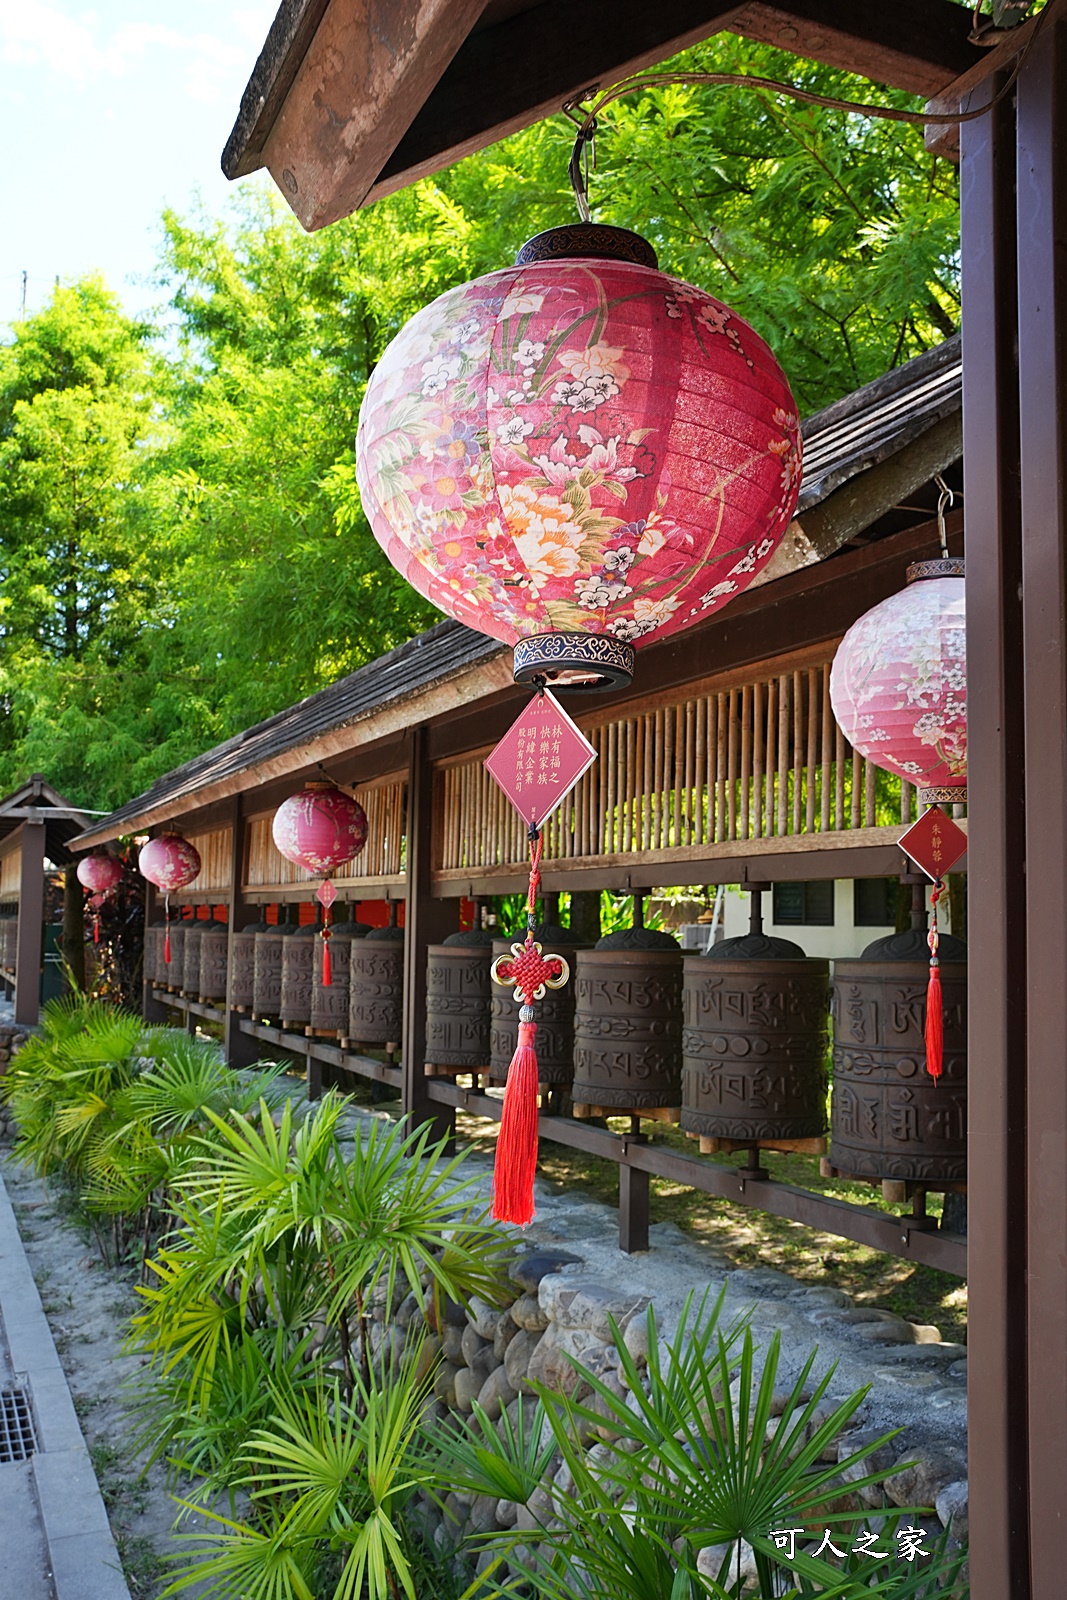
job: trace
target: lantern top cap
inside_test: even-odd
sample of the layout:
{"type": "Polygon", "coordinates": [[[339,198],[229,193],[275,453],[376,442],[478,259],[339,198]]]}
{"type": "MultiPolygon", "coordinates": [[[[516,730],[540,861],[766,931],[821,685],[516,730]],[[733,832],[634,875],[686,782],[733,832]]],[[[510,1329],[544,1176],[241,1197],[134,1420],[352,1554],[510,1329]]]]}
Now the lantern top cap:
{"type": "Polygon", "coordinates": [[[906,579],[909,584],[916,581],[933,578],[956,577],[961,578],[965,577],[965,562],[963,557],[956,558],[941,558],[917,562],[909,565],[906,572],[906,579]]]}
{"type": "Polygon", "coordinates": [[[325,780],[308,780],[304,786],[304,792],[328,792],[333,790],[338,786],[331,781],[325,780]]]}
{"type": "Polygon", "coordinates": [[[652,245],[640,235],[627,229],[604,224],[582,222],[554,227],[538,233],[523,245],[516,258],[515,266],[525,266],[563,260],[586,259],[604,259],[622,261],[657,269],[658,257],[652,245]]]}

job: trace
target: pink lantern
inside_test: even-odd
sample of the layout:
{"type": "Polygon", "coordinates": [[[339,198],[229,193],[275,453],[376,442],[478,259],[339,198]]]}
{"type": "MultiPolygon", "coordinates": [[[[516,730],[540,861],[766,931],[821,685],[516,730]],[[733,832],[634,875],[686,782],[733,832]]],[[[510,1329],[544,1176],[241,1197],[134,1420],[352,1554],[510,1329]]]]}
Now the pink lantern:
{"type": "Polygon", "coordinates": [[[625,230],[585,224],[551,230],[526,244],[515,265],[444,293],[400,330],[375,368],[362,404],[357,443],[357,474],[364,508],[386,556],[415,589],[458,621],[515,646],[515,679],[613,685],[630,681],[636,640],[663,638],[717,611],[745,589],[770,560],[793,514],[802,474],[797,412],[787,381],[770,350],[751,328],[711,295],[658,271],[652,246],[625,230]]]}
{"type": "Polygon", "coordinates": [[[201,869],[201,858],[194,845],[177,834],[166,834],[150,840],[141,849],[138,860],[139,870],[144,877],[164,892],[166,927],[164,946],[165,963],[170,963],[169,916],[169,895],[194,881],[201,869]]]}
{"type": "Polygon", "coordinates": [[[111,890],[117,886],[123,875],[122,863],[102,849],[79,861],[76,870],[77,879],[90,893],[89,904],[93,911],[93,942],[99,944],[99,912],[111,890]]]}
{"type": "Polygon", "coordinates": [[[837,651],[831,672],[830,697],[835,717],[849,742],[875,765],[918,785],[922,803],[966,801],[966,682],[964,564],[961,559],[920,562],[908,568],[908,587],[868,611],[848,630],[837,651]]]}
{"type": "Polygon", "coordinates": [[[324,908],[323,985],[330,986],[332,977],[329,950],[329,913],[337,892],[329,879],[334,871],[357,855],[365,846],[367,835],[367,816],[358,801],[329,782],[309,782],[302,791],[283,802],[275,814],[272,825],[272,835],[279,852],[288,860],[310,872],[324,875],[324,880],[315,895],[324,908]]]}

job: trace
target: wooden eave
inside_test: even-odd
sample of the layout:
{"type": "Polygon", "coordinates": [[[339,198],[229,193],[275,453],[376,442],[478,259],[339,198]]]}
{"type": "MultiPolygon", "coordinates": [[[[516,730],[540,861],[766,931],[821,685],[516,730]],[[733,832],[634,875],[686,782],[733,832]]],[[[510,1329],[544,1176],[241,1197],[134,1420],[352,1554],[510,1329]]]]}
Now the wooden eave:
{"type": "Polygon", "coordinates": [[[721,31],[742,35],[925,97],[935,96],[983,61],[983,52],[969,42],[970,11],[945,0],[798,0],[740,5],[722,0],[514,0],[283,0],[248,84],[222,159],[223,172],[232,179],[265,167],[305,228],[313,231],[561,109],[564,105],[721,31]]]}

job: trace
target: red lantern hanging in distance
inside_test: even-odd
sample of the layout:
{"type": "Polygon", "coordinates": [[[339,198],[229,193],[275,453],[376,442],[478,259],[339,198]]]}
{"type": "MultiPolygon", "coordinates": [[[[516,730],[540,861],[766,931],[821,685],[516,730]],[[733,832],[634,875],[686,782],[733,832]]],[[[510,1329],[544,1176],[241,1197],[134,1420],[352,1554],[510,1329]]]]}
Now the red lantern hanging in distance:
{"type": "Polygon", "coordinates": [[[80,860],[76,869],[77,878],[87,892],[88,903],[93,910],[93,942],[99,944],[99,912],[108,894],[116,888],[123,875],[123,868],[121,862],[104,849],[80,860]]]}
{"type": "Polygon", "coordinates": [[[164,893],[165,919],[164,961],[170,964],[169,913],[169,894],[187,886],[195,880],[201,869],[201,858],[195,846],[177,834],[166,834],[150,840],[142,847],[138,859],[138,868],[142,875],[164,893]]]}
{"type": "Polygon", "coordinates": [[[366,815],[359,802],[330,782],[311,782],[279,807],[273,819],[272,834],[276,847],[286,859],[312,873],[324,875],[315,897],[323,907],[323,985],[331,986],[332,976],[329,948],[330,910],[337,893],[331,879],[334,872],[357,855],[365,846],[368,828],[366,815]]]}
{"type": "MultiPolygon", "coordinates": [[[[652,246],[626,230],[584,223],[543,232],[524,246],[515,265],[446,292],[407,323],[380,359],[363,398],[357,441],[357,473],[364,510],[387,557],[412,586],[453,618],[514,647],[514,679],[537,686],[611,688],[631,681],[637,643],[655,643],[711,615],[739,595],[770,562],[793,515],[802,475],[797,409],[785,377],[765,342],[726,306],[707,293],[659,271],[652,246]]],[[[522,1223],[532,1216],[532,1159],[508,1134],[514,1091],[509,1073],[494,1192],[494,1215],[522,1223]],[[526,1175],[516,1185],[501,1174],[508,1158],[526,1175]]],[[[523,1085],[522,1137],[536,1140],[536,1068],[531,1049],[515,1082],[523,1085]]],[[[528,922],[533,927],[543,813],[531,819],[522,804],[532,843],[528,922]]],[[[516,955],[515,988],[526,1012],[533,1007],[516,955]]],[[[528,936],[522,971],[533,973],[532,936],[528,936]]],[[[536,716],[566,716],[542,701],[536,716]]],[[[533,1041],[528,1017],[519,1038],[533,1041]]]]}
{"type": "Polygon", "coordinates": [[[907,588],[871,609],[848,630],[835,656],[830,679],[830,702],[845,738],[872,763],[917,785],[919,802],[931,808],[900,838],[900,846],[933,880],[929,936],[930,970],[925,1027],[927,1070],[935,1080],[942,1074],[943,1046],[942,1002],[938,953],[937,906],[944,889],[944,877],[966,851],[966,835],[941,808],[941,804],[966,803],[966,678],[964,562],[946,557],[909,566],[907,588]]]}

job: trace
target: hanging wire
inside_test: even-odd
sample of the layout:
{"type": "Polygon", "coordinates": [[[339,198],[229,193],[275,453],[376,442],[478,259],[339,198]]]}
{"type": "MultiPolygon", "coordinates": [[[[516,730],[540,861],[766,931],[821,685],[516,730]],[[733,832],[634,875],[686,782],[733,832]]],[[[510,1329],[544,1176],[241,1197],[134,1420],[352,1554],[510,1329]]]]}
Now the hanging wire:
{"type": "Polygon", "coordinates": [[[941,553],[943,560],[949,558],[945,517],[946,510],[951,510],[954,504],[956,496],[941,474],[936,474],[933,480],[939,490],[939,498],[936,512],[941,553]]]}
{"type": "Polygon", "coordinates": [[[617,99],[649,89],[677,86],[723,87],[760,89],[804,103],[861,116],[922,126],[933,125],[958,126],[986,115],[1011,92],[1048,16],[1057,8],[1049,5],[1036,17],[1032,30],[1003,85],[987,104],[966,112],[920,112],[862,102],[849,101],[816,93],[781,81],[748,74],[704,72],[638,72],[599,92],[588,88],[580,98],[596,93],[596,99],[580,120],[574,115],[579,103],[574,98],[561,107],[578,129],[567,170],[581,220],[591,220],[588,196],[589,146],[594,138],[598,116],[617,99]]]}

